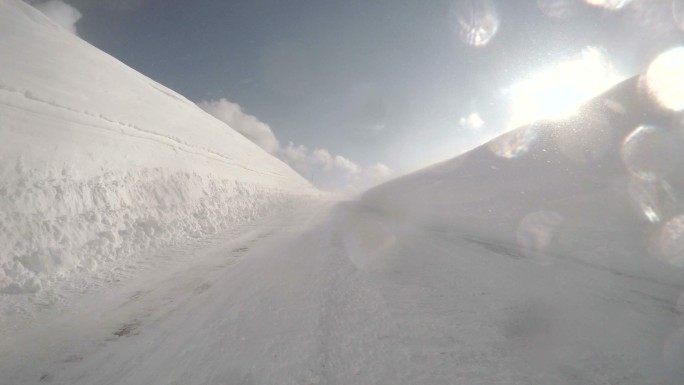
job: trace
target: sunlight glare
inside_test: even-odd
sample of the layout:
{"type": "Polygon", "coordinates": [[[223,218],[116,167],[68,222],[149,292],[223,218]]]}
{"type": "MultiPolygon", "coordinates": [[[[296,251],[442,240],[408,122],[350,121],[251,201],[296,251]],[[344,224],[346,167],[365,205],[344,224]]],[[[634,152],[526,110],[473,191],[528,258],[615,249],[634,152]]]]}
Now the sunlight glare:
{"type": "Polygon", "coordinates": [[[649,94],[658,105],[664,108],[675,111],[680,111],[684,110],[684,46],[680,46],[672,49],[661,54],[651,63],[646,74],[645,81],[645,85],[649,94]]]}
{"type": "Polygon", "coordinates": [[[512,105],[511,129],[543,118],[560,119],[572,116],[582,103],[597,95],[619,82],[622,78],[616,74],[610,61],[601,49],[594,47],[587,47],[577,58],[561,63],[530,78],[515,84],[509,88],[512,105]]]}

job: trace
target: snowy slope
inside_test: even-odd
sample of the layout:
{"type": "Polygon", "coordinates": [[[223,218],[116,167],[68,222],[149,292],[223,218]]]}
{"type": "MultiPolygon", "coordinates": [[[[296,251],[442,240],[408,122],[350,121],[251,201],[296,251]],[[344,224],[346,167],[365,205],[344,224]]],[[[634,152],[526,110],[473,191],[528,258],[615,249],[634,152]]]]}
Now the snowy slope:
{"type": "Polygon", "coordinates": [[[312,190],[292,171],[186,101],[62,31],[23,3],[0,0],[0,145],[3,169],[0,190],[1,283],[5,294],[51,288],[55,280],[72,281],[71,271],[101,268],[159,246],[174,245],[193,234],[202,240],[177,245],[145,269],[132,268],[131,279],[103,281],[103,289],[68,294],[56,303],[43,303],[38,295],[0,297],[0,304],[26,296],[34,303],[0,316],[0,384],[398,384],[560,384],[681,385],[684,381],[684,225],[681,117],[658,110],[642,93],[639,79],[629,80],[589,103],[577,117],[565,121],[543,122],[518,129],[457,158],[385,184],[366,193],[359,202],[309,202],[296,209],[244,224],[295,196],[312,190]]]}
{"type": "Polygon", "coordinates": [[[34,292],[78,270],[95,270],[101,265],[182,241],[190,237],[201,237],[221,229],[256,218],[294,195],[313,192],[311,185],[281,161],[268,154],[234,130],[204,112],[185,98],[135,71],[64,30],[31,7],[19,0],[0,0],[0,293],[9,294],[34,292]]]}
{"type": "MultiPolygon", "coordinates": [[[[361,208],[381,219],[382,226],[369,244],[377,244],[379,238],[404,245],[364,255],[363,262],[377,265],[379,257],[385,260],[381,267],[402,292],[402,302],[409,313],[438,317],[437,326],[418,339],[428,351],[437,347],[431,342],[437,335],[462,341],[473,355],[482,354],[481,359],[443,366],[451,381],[461,373],[488,367],[468,383],[684,384],[684,185],[682,117],[657,109],[643,92],[641,79],[634,77],[586,104],[577,116],[565,120],[541,122],[510,132],[461,156],[395,180],[367,192],[361,199],[361,208]],[[468,338],[462,332],[464,327],[472,334],[468,338]]],[[[420,323],[408,321],[402,330],[423,329],[420,323]]]]}
{"type": "Polygon", "coordinates": [[[653,269],[650,274],[682,280],[682,271],[670,267],[674,265],[684,266],[682,237],[684,180],[683,155],[684,127],[680,117],[654,107],[642,91],[637,77],[622,83],[588,103],[574,116],[563,120],[543,121],[511,131],[463,155],[390,182],[366,193],[362,200],[367,205],[399,220],[432,227],[437,230],[453,231],[472,236],[476,244],[479,234],[486,234],[489,239],[543,261],[548,254],[582,254],[578,258],[610,266],[614,265],[634,271],[653,269]]]}

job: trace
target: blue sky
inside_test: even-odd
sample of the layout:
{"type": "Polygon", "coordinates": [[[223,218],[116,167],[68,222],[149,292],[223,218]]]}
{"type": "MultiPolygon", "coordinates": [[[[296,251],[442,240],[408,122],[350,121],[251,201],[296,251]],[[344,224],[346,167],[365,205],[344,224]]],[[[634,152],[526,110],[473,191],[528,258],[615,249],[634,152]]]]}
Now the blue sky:
{"type": "Polygon", "coordinates": [[[276,155],[287,159],[287,149],[307,148],[309,158],[316,149],[325,150],[330,158],[319,152],[319,162],[294,164],[305,176],[314,178],[324,186],[341,187],[380,163],[390,170],[406,170],[457,154],[506,129],[511,115],[508,87],[540,69],[579,54],[586,46],[598,47],[624,76],[640,72],[661,50],[681,43],[683,38],[672,14],[672,0],[587,0],[592,6],[581,0],[412,0],[291,0],[287,1],[255,0],[119,0],[115,1],[63,0],[82,15],[75,24],[77,35],[142,73],[197,102],[213,103],[224,99],[241,107],[240,112],[255,117],[275,134],[281,146],[276,155]],[[471,46],[460,37],[458,20],[464,9],[477,9],[484,4],[492,8],[499,23],[496,33],[486,45],[471,46]],[[335,160],[337,155],[359,167],[356,171],[335,160]],[[467,118],[475,114],[481,121],[477,125],[467,118]]]}

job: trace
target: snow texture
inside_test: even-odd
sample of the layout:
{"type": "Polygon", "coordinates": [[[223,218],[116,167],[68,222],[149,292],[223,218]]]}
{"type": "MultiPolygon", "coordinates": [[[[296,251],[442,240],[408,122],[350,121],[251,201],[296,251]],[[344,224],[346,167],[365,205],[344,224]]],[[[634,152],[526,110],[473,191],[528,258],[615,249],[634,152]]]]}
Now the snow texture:
{"type": "MultiPolygon", "coordinates": [[[[89,87],[42,88],[19,75],[0,78],[7,86],[0,94],[3,166],[3,248],[21,254],[3,258],[5,292],[28,292],[50,282],[66,261],[84,269],[109,257],[131,273],[122,281],[115,268],[99,290],[61,293],[63,302],[43,304],[40,293],[0,297],[6,304],[19,297],[30,300],[0,317],[0,383],[5,384],[403,384],[550,384],[681,385],[684,381],[684,224],[682,155],[682,117],[655,108],[638,77],[623,83],[589,103],[570,120],[540,122],[513,131],[456,158],[374,188],[355,201],[337,203],[308,198],[304,204],[280,204],[311,188],[288,168],[166,89],[169,99],[148,88],[151,82],[107,58],[90,72],[95,91],[86,97],[50,94],[89,87]],[[156,247],[156,243],[173,245],[157,257],[128,268],[126,253],[156,247]],[[127,114],[139,106],[123,103],[149,93],[146,113],[127,114]],[[92,102],[107,89],[118,103],[92,102]],[[239,225],[267,210],[273,215],[239,225]],[[178,237],[203,236],[194,243],[178,241],[178,237]],[[191,135],[182,124],[201,125],[191,135]],[[96,85],[118,76],[116,84],[96,85]]],[[[86,58],[106,57],[61,30],[23,4],[0,0],[0,37],[20,30],[19,36],[42,35],[13,45],[0,39],[0,68],[9,68],[8,45],[24,56],[34,40],[53,39],[60,52],[92,52],[86,58]]],[[[40,73],[48,65],[37,59],[23,63],[40,73]]],[[[63,282],[75,284],[73,274],[63,282]]]]}
{"type": "Polygon", "coordinates": [[[15,0],[0,0],[0,180],[0,294],[33,293],[76,270],[94,270],[111,261],[125,259],[193,237],[202,237],[228,227],[255,219],[294,196],[313,192],[310,184],[284,164],[180,95],[129,68],[78,38],[23,2],[15,0]]]}

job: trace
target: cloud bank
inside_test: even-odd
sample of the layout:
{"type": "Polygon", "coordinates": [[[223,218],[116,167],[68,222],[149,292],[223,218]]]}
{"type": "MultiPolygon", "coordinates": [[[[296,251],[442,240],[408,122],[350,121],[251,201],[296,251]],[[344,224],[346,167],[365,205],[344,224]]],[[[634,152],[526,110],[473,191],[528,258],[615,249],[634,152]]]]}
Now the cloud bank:
{"type": "Polygon", "coordinates": [[[324,149],[317,149],[310,151],[305,145],[296,145],[291,142],[281,152],[282,157],[286,162],[294,167],[307,171],[316,168],[326,171],[342,171],[346,174],[352,175],[360,173],[361,169],[357,164],[342,156],[338,155],[334,156],[328,151],[324,149]]]}
{"type": "Polygon", "coordinates": [[[247,113],[237,104],[222,98],[218,100],[202,101],[198,103],[199,107],[236,130],[268,152],[278,157],[309,179],[317,186],[322,189],[347,192],[352,193],[386,180],[395,175],[394,171],[385,165],[379,163],[366,169],[363,168],[344,156],[331,154],[328,150],[319,148],[311,150],[303,145],[289,142],[287,146],[282,146],[268,124],[261,121],[256,117],[247,113]]]}
{"type": "Polygon", "coordinates": [[[324,149],[317,149],[310,151],[305,145],[296,145],[291,142],[281,152],[281,158],[320,188],[331,191],[349,194],[358,193],[368,188],[386,181],[396,176],[396,172],[381,162],[366,168],[361,167],[347,158],[340,155],[333,156],[330,152],[324,149]]]}

